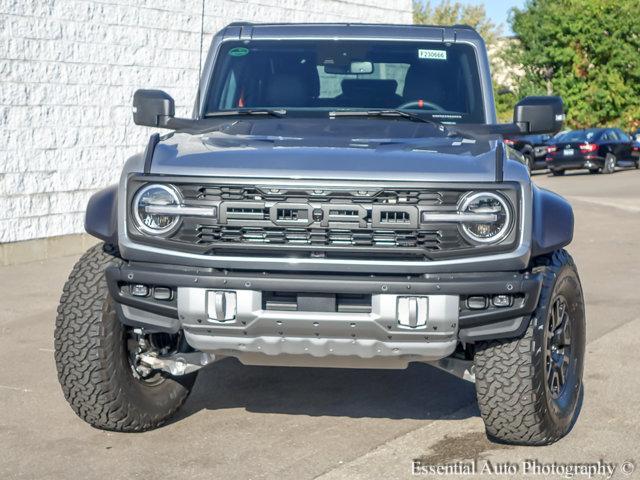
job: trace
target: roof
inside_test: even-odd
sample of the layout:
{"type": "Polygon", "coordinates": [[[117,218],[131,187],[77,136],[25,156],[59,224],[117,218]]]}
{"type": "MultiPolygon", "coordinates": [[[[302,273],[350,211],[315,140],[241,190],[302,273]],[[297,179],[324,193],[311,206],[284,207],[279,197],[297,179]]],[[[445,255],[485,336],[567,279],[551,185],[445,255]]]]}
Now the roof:
{"type": "Polygon", "coordinates": [[[438,26],[432,25],[375,24],[359,23],[263,23],[235,22],[228,25],[220,34],[228,39],[234,38],[243,40],[264,39],[307,38],[311,39],[326,38],[412,40],[436,41],[453,43],[457,41],[475,42],[481,42],[481,38],[475,29],[466,25],[438,26]]]}

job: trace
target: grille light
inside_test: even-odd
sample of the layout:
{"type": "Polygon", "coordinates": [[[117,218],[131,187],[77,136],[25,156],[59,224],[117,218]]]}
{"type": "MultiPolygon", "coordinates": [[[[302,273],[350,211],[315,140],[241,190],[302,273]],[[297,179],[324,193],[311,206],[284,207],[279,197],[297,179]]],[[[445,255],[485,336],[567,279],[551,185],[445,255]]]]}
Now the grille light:
{"type": "Polygon", "coordinates": [[[503,197],[493,192],[479,192],[470,195],[463,199],[459,212],[462,216],[477,215],[476,219],[470,217],[461,223],[462,230],[468,239],[475,243],[485,244],[496,243],[503,239],[510,232],[512,217],[509,206],[503,197]],[[489,215],[492,219],[489,221],[479,219],[481,215],[489,215]]]}

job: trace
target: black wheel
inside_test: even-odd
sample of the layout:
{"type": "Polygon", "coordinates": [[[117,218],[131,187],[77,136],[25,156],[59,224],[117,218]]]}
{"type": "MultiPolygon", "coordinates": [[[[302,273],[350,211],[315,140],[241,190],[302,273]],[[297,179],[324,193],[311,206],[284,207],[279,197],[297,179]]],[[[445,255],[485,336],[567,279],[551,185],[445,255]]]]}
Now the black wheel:
{"type": "Polygon", "coordinates": [[[604,164],[602,169],[602,173],[607,174],[609,174],[614,173],[615,169],[616,169],[617,161],[616,157],[612,154],[608,153],[605,158],[604,164]]]}
{"type": "Polygon", "coordinates": [[[553,170],[552,168],[551,172],[553,176],[563,176],[565,174],[565,170],[553,170]]]}
{"type": "Polygon", "coordinates": [[[599,168],[591,168],[590,170],[589,168],[589,173],[592,174],[597,174],[601,171],[600,170],[599,168]]]}
{"type": "Polygon", "coordinates": [[[64,287],[56,319],[55,336],[55,358],[59,380],[65,397],[78,416],[94,427],[116,431],[145,431],[160,426],[184,403],[195,380],[195,374],[174,378],[156,371],[145,370],[135,363],[135,351],[145,345],[150,348],[160,345],[164,349],[169,349],[180,340],[169,334],[144,335],[122,324],[118,318],[104,278],[104,269],[111,264],[123,261],[105,252],[102,245],[97,245],[88,250],[75,265],[64,287]]]}
{"type": "Polygon", "coordinates": [[[634,165],[635,167],[635,169],[640,169],[640,160],[636,160],[634,165]]]}
{"type": "Polygon", "coordinates": [[[537,260],[537,265],[545,267],[543,285],[537,309],[533,312],[527,332],[519,338],[480,342],[476,346],[475,362],[477,398],[488,436],[494,440],[509,443],[527,445],[546,445],[556,441],[568,433],[577,418],[582,394],[582,378],[585,348],[585,315],[582,288],[576,268],[570,255],[562,250],[537,260]]]}

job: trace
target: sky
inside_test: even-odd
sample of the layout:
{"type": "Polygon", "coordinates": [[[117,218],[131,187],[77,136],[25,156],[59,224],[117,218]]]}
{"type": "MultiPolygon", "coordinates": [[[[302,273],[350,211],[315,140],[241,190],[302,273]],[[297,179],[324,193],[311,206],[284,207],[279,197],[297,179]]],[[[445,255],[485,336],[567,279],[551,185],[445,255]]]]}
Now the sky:
{"type": "MultiPolygon", "coordinates": [[[[484,4],[488,17],[492,19],[496,23],[501,23],[503,26],[503,35],[511,35],[512,33],[507,23],[507,19],[508,11],[513,7],[522,7],[526,0],[459,0],[464,4],[484,4]]],[[[439,0],[432,0],[431,4],[434,6],[438,4],[439,0]]]]}

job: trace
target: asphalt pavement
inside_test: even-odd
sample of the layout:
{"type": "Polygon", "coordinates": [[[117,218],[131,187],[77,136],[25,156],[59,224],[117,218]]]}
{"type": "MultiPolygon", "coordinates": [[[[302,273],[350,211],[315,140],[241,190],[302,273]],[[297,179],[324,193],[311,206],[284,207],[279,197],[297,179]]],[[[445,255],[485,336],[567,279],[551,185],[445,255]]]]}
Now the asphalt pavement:
{"type": "Polygon", "coordinates": [[[140,434],[109,433],[93,429],[77,418],[65,401],[57,381],[53,356],[53,329],[57,302],[64,282],[76,258],[71,257],[0,268],[0,291],[4,295],[0,322],[0,479],[45,479],[82,478],[305,479],[372,479],[415,478],[412,465],[460,465],[460,470],[437,478],[466,478],[464,466],[474,464],[477,478],[490,478],[488,468],[510,469],[503,478],[566,478],[549,474],[549,465],[593,464],[605,479],[611,465],[616,467],[610,478],[640,478],[640,443],[638,412],[640,357],[636,354],[640,339],[640,256],[637,245],[640,234],[640,170],[624,170],[611,175],[568,174],[563,178],[536,173],[533,181],[570,199],[576,214],[575,238],[569,249],[577,263],[585,291],[588,329],[584,404],[578,421],[569,436],[552,446],[530,448],[493,444],[486,439],[475,401],[474,385],[427,365],[414,365],[402,371],[245,367],[231,358],[204,368],[185,407],[166,427],[140,434]]]}

